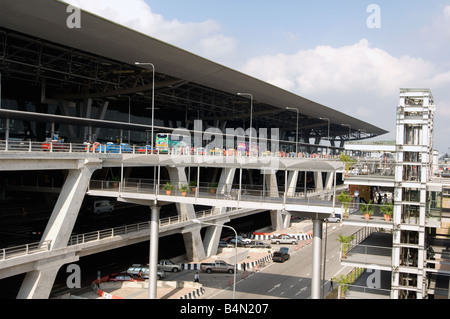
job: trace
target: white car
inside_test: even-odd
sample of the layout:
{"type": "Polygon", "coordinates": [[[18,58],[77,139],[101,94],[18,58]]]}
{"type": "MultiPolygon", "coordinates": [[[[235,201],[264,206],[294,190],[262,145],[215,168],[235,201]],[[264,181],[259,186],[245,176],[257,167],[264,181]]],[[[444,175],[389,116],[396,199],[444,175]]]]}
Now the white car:
{"type": "Polygon", "coordinates": [[[99,201],[95,201],[93,207],[93,211],[95,214],[106,213],[110,213],[115,210],[114,204],[111,201],[107,200],[97,200],[99,201]]]}
{"type": "MultiPolygon", "coordinates": [[[[133,264],[132,266],[127,269],[127,273],[134,276],[140,276],[144,279],[148,279],[149,277],[149,267],[141,264],[133,264]]],[[[166,275],[164,271],[159,271],[158,269],[157,274],[157,278],[158,280],[163,279],[167,276],[166,275]]]]}

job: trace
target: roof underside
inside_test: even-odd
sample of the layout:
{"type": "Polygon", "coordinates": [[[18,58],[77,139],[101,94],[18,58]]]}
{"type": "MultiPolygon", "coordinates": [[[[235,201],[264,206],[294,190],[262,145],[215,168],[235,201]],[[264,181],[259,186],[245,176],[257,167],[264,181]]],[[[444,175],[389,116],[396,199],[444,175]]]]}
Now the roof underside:
{"type": "MultiPolygon", "coordinates": [[[[0,27],[18,32],[89,53],[128,65],[130,69],[136,70],[135,61],[153,63],[160,78],[158,84],[171,88],[188,84],[200,89],[210,89],[224,93],[222,100],[230,100],[228,95],[232,95],[235,103],[244,97],[236,97],[236,92],[247,92],[253,95],[255,106],[254,115],[258,116],[258,111],[270,119],[270,112],[286,112],[286,106],[297,108],[303,117],[317,120],[323,125],[321,117],[330,119],[331,123],[335,128],[334,136],[348,132],[349,124],[353,133],[362,130],[368,135],[373,136],[387,133],[387,131],[277,87],[178,48],[148,36],[89,13],[83,11],[81,17],[81,28],[69,29],[66,24],[69,13],[66,12],[67,4],[53,0],[26,0],[16,1],[0,0],[1,7],[0,14],[0,27]]],[[[90,91],[91,97],[102,97],[102,93],[90,91]]],[[[130,90],[120,90],[116,90],[116,95],[130,93],[130,90]]],[[[290,118],[295,117],[295,112],[288,112],[290,118]]],[[[172,97],[179,101],[183,99],[175,96],[172,91],[172,97]]],[[[221,113],[213,115],[220,120],[221,113]]],[[[221,115],[226,118],[229,110],[221,115]]],[[[145,87],[149,90],[151,87],[148,82],[145,87]]]]}

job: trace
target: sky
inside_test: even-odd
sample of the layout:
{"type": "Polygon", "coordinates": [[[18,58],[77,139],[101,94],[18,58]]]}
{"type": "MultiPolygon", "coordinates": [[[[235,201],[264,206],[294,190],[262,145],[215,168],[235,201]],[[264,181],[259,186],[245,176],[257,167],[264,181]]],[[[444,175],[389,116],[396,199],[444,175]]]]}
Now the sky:
{"type": "Polygon", "coordinates": [[[237,70],[382,128],[390,132],[376,139],[387,140],[395,139],[396,110],[400,88],[430,88],[436,104],[434,136],[434,147],[441,153],[450,151],[450,40],[450,2],[442,0],[425,1],[421,0],[338,0],[281,0],[277,1],[259,0],[92,0],[66,0],[71,4],[223,65],[237,70]]]}

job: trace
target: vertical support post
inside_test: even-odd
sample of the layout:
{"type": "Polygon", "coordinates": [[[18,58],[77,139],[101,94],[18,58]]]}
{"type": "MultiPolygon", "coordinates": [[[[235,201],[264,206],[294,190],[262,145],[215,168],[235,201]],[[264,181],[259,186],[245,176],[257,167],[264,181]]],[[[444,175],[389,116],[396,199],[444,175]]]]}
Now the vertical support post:
{"type": "Polygon", "coordinates": [[[317,219],[313,219],[313,251],[312,276],[311,295],[311,299],[321,299],[321,274],[322,236],[322,230],[323,220],[317,219]]]}
{"type": "Polygon", "coordinates": [[[151,208],[150,233],[150,240],[149,263],[149,299],[157,299],[157,273],[158,253],[159,231],[159,223],[160,207],[156,205],[152,205],[151,208]]]}

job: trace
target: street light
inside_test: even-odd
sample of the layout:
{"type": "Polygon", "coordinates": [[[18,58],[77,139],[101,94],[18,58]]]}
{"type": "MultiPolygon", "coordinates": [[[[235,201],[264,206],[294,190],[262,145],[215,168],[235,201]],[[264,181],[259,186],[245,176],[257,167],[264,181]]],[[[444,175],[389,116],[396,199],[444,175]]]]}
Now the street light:
{"type": "MultiPolygon", "coordinates": [[[[319,119],[323,120],[327,120],[328,124],[328,130],[327,139],[330,143],[330,136],[329,138],[330,130],[330,119],[328,118],[322,118],[322,117],[319,119]]],[[[327,154],[328,152],[328,145],[327,147],[327,154]]],[[[331,146],[331,143],[330,144],[331,146]]]]}
{"type": "Polygon", "coordinates": [[[251,104],[250,122],[250,127],[249,144],[249,154],[251,154],[252,134],[252,118],[253,100],[253,95],[249,93],[237,93],[238,96],[242,96],[246,95],[250,96],[251,104]]]}
{"type": "Polygon", "coordinates": [[[296,154],[298,154],[298,124],[299,114],[299,110],[296,108],[286,107],[286,109],[291,110],[295,110],[297,112],[297,116],[296,131],[296,154]]]}
{"type": "Polygon", "coordinates": [[[149,65],[151,66],[153,70],[152,81],[152,115],[151,134],[151,152],[153,155],[153,144],[154,126],[154,102],[155,84],[155,66],[151,63],[145,62],[143,63],[139,62],[135,62],[136,65],[149,65]]]}
{"type": "Polygon", "coordinates": [[[197,219],[192,219],[191,221],[197,224],[201,224],[213,226],[226,227],[234,231],[235,235],[235,255],[234,270],[234,274],[233,293],[233,299],[235,299],[235,290],[236,280],[237,260],[237,233],[235,229],[233,227],[225,225],[221,225],[217,224],[204,222],[197,219]]]}

